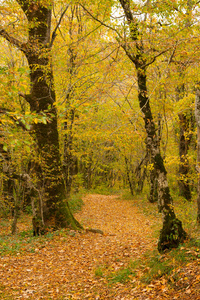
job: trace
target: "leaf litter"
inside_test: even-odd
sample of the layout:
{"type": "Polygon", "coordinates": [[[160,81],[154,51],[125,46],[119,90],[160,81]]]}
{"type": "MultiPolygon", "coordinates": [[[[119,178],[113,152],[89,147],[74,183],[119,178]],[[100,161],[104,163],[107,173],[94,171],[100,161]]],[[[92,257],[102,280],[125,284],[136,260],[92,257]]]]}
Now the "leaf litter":
{"type": "Polygon", "coordinates": [[[156,248],[157,242],[152,226],[158,221],[144,215],[129,201],[120,200],[117,196],[93,195],[88,195],[83,198],[84,204],[81,212],[74,215],[87,230],[82,232],[62,231],[51,239],[46,239],[46,243],[39,244],[33,249],[33,253],[25,251],[14,256],[8,255],[0,257],[0,299],[8,299],[2,295],[8,295],[13,299],[81,299],[139,300],[158,299],[200,299],[199,290],[200,286],[199,265],[196,261],[192,266],[188,265],[183,269],[178,270],[180,277],[170,289],[165,278],[159,278],[148,284],[141,283],[142,271],[136,268],[132,273],[129,262],[141,259],[146,252],[156,248]],[[109,280],[117,271],[124,280],[119,281],[109,280]]]}

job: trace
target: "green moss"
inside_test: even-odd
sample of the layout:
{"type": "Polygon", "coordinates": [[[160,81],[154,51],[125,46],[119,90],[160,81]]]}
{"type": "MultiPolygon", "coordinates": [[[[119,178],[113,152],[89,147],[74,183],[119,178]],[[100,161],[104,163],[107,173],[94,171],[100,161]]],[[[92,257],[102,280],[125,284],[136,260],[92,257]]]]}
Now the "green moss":
{"type": "Polygon", "coordinates": [[[82,207],[83,207],[84,203],[82,199],[82,194],[73,194],[70,198],[70,200],[68,202],[70,209],[72,212],[73,213],[80,211],[81,211],[82,207]]]}
{"type": "Polygon", "coordinates": [[[164,222],[163,223],[163,227],[161,231],[160,230],[160,235],[158,245],[158,251],[161,253],[166,250],[169,250],[173,248],[177,248],[179,245],[181,243],[186,239],[187,235],[185,231],[183,230],[182,223],[179,219],[177,219],[173,213],[171,216],[170,212],[165,218],[164,222]]]}

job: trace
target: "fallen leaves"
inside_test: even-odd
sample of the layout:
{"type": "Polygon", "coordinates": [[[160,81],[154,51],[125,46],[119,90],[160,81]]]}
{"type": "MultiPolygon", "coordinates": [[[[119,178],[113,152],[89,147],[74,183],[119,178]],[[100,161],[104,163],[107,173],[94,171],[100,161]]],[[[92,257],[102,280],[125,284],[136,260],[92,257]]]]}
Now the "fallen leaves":
{"type": "Polygon", "coordinates": [[[189,273],[191,269],[190,265],[183,270],[179,270],[182,277],[189,279],[180,281],[174,283],[176,288],[181,290],[176,292],[169,290],[165,279],[155,280],[152,284],[146,285],[141,283],[140,278],[142,275],[141,270],[136,270],[136,277],[129,268],[130,260],[138,259],[142,257],[143,253],[155,247],[156,240],[152,236],[152,232],[151,225],[153,221],[139,212],[137,208],[127,201],[121,201],[115,196],[89,195],[84,198],[84,204],[83,211],[76,214],[76,218],[83,224],[85,228],[95,228],[105,234],[97,234],[91,231],[75,232],[63,231],[40,245],[39,238],[32,254],[26,252],[13,256],[5,256],[0,258],[0,286],[4,286],[3,293],[8,293],[14,299],[94,299],[131,300],[136,299],[140,300],[155,299],[190,299],[186,297],[192,296],[192,299],[197,299],[195,292],[199,286],[199,274],[192,266],[193,274],[189,273]],[[124,283],[115,282],[108,284],[108,275],[117,273],[127,277],[128,281],[124,283]],[[172,298],[181,295],[182,298],[172,298]],[[184,292],[180,287],[185,286],[184,292]],[[123,267],[124,273],[120,271],[123,267]],[[188,283],[186,288],[185,282],[188,283]]]}

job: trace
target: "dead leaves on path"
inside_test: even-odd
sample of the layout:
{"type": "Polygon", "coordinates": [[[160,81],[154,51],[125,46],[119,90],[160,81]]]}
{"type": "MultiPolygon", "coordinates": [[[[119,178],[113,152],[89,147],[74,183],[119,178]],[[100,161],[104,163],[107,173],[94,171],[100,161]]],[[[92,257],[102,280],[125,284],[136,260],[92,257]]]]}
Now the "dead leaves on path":
{"type": "MultiPolygon", "coordinates": [[[[20,254],[16,256],[5,256],[0,258],[0,291],[12,295],[12,299],[106,299],[118,300],[139,299],[180,299],[178,298],[169,298],[171,291],[167,290],[167,284],[161,280],[157,280],[153,285],[145,286],[136,278],[141,275],[133,276],[127,272],[130,281],[125,284],[119,283],[114,283],[108,286],[107,276],[123,268],[126,270],[131,260],[135,260],[148,250],[156,247],[156,240],[152,236],[152,231],[151,226],[153,221],[149,219],[141,213],[129,201],[121,201],[115,196],[89,195],[84,198],[84,206],[82,212],[76,214],[76,218],[82,223],[85,228],[95,228],[103,231],[103,235],[98,233],[88,232],[77,233],[72,231],[68,233],[64,231],[59,234],[54,236],[52,240],[46,240],[45,244],[38,244],[33,253],[20,254]],[[5,289],[1,289],[2,285],[5,289]]],[[[189,287],[185,296],[189,295],[189,287]]],[[[193,299],[197,299],[195,294],[193,294],[193,299]]]]}

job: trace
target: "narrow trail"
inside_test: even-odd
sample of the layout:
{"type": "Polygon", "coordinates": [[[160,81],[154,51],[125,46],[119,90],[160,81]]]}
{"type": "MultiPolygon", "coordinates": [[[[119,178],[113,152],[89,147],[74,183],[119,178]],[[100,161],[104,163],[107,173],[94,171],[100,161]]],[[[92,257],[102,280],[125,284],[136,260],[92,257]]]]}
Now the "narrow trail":
{"type": "Polygon", "coordinates": [[[73,231],[67,232],[60,235],[54,236],[52,240],[47,240],[45,245],[34,249],[34,253],[26,253],[15,256],[6,256],[0,257],[0,287],[3,286],[5,292],[8,292],[12,299],[58,299],[63,300],[78,299],[82,300],[86,299],[97,300],[101,299],[120,300],[175,299],[170,296],[156,295],[147,295],[147,290],[137,293],[132,282],[123,285],[119,283],[109,286],[105,275],[115,272],[121,268],[126,268],[131,261],[140,257],[145,252],[150,249],[156,248],[156,240],[152,236],[153,232],[151,228],[152,221],[142,214],[131,202],[118,199],[117,196],[87,195],[84,199],[84,205],[82,211],[74,215],[85,228],[92,228],[102,230],[104,234],[89,232],[78,233],[73,231]]]}
{"type": "Polygon", "coordinates": [[[150,221],[141,214],[130,202],[120,200],[115,196],[87,195],[84,199],[84,205],[82,211],[76,214],[76,218],[81,222],[85,228],[94,228],[102,230],[105,234],[91,233],[93,232],[80,233],[70,232],[71,236],[55,236],[53,240],[47,242],[45,247],[35,249],[35,253],[15,256],[6,256],[1,258],[0,263],[0,285],[4,286],[6,291],[12,294],[13,299],[120,299],[122,291],[120,287],[112,292],[105,283],[106,279],[104,277],[98,278],[95,274],[95,270],[102,268],[109,272],[115,271],[122,267],[126,267],[131,259],[135,259],[148,249],[152,248],[151,227],[150,221]]]}
{"type": "Polygon", "coordinates": [[[150,221],[144,215],[139,212],[137,208],[132,205],[131,202],[119,200],[117,196],[89,195],[84,198],[85,204],[81,213],[76,215],[77,219],[87,228],[96,228],[101,230],[104,232],[104,236],[95,235],[94,241],[102,250],[104,253],[107,245],[109,256],[113,257],[113,248],[117,256],[123,257],[125,251],[126,252],[125,256],[129,256],[134,255],[134,256],[141,255],[141,253],[152,247],[152,233],[150,221]]]}

